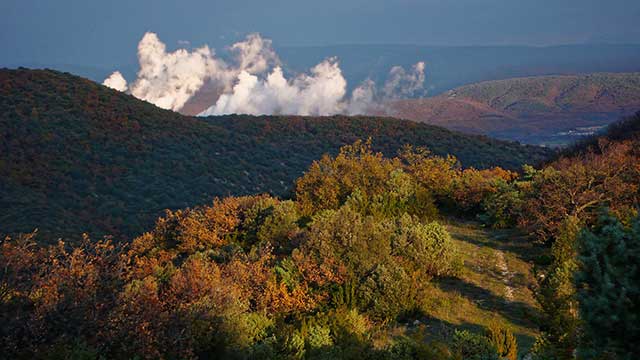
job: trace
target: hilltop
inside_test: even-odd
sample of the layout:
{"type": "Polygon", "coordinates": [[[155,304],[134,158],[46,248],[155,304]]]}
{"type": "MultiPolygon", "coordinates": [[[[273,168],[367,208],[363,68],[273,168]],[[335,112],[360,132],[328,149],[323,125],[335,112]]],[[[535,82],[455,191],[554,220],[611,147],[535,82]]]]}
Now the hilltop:
{"type": "Polygon", "coordinates": [[[150,104],[76,76],[49,70],[0,70],[0,205],[4,210],[0,218],[0,233],[28,232],[38,227],[42,238],[75,237],[85,230],[93,235],[112,234],[127,239],[147,229],[164,210],[210,203],[213,197],[265,192],[282,196],[289,195],[294,179],[300,176],[313,160],[325,153],[335,154],[342,145],[371,137],[376,150],[392,156],[405,144],[428,147],[436,155],[454,154],[464,166],[483,168],[496,165],[517,170],[523,163],[536,163],[549,156],[550,150],[476,136],[466,135],[434,126],[389,118],[366,117],[230,116],[204,118],[189,117],[160,109],[150,104]]]}
{"type": "Polygon", "coordinates": [[[445,127],[449,129],[536,144],[561,145],[573,142],[582,136],[591,134],[623,116],[632,114],[640,108],[640,73],[594,73],[596,74],[531,77],[483,82],[460,87],[432,98],[400,100],[390,103],[390,115],[445,127]]]}

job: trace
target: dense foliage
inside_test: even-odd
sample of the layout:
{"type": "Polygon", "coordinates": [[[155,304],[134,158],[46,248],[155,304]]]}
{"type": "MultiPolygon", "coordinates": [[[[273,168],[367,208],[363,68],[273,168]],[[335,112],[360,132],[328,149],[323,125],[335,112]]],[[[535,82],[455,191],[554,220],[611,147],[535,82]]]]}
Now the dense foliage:
{"type": "Polygon", "coordinates": [[[579,257],[580,267],[575,278],[578,289],[578,301],[580,305],[580,316],[584,324],[583,334],[578,349],[580,357],[586,359],[634,359],[640,354],[640,324],[640,217],[636,218],[627,227],[610,214],[603,214],[592,230],[583,231],[579,237],[579,257]]]}
{"type": "Polygon", "coordinates": [[[76,246],[60,243],[44,247],[36,246],[35,233],[3,240],[0,261],[4,266],[0,275],[0,336],[3,354],[10,357],[71,358],[128,358],[132,356],[147,358],[288,358],[457,359],[474,353],[477,359],[514,358],[516,342],[509,330],[494,327],[485,335],[465,333],[445,343],[426,343],[421,328],[413,330],[414,337],[388,335],[387,326],[419,313],[421,300],[428,295],[431,279],[459,275],[462,263],[447,228],[439,223],[436,203],[455,200],[462,193],[473,194],[490,191],[491,178],[502,181],[503,169],[461,170],[455,157],[440,158],[423,149],[405,148],[397,158],[388,159],[373,150],[370,143],[357,142],[342,149],[336,157],[326,156],[312,164],[308,172],[297,181],[296,200],[281,200],[268,195],[216,198],[211,205],[166,212],[151,231],[144,233],[128,245],[108,239],[92,242],[86,237],[76,246]],[[449,174],[452,187],[429,186],[426,169],[449,174]],[[469,170],[483,181],[465,181],[469,170]],[[477,342],[487,345],[480,350],[471,348],[477,342]]]}

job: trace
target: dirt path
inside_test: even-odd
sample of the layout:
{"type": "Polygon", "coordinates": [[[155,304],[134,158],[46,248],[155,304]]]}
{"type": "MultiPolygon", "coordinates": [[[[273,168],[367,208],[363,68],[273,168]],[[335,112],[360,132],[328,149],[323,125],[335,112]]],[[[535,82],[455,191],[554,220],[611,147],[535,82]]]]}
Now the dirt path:
{"type": "Polygon", "coordinates": [[[507,301],[513,301],[514,297],[514,290],[511,285],[513,277],[514,277],[514,273],[509,271],[505,257],[503,251],[499,250],[496,250],[496,257],[497,261],[496,265],[499,271],[502,278],[501,279],[505,286],[504,296],[507,301]]]}

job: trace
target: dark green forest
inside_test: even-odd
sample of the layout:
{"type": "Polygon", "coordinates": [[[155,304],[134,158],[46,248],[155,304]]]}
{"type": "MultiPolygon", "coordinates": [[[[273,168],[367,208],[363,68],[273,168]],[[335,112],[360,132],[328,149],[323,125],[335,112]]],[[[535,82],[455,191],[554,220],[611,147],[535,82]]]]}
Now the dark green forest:
{"type": "Polygon", "coordinates": [[[339,148],[356,140],[371,138],[376,150],[393,157],[404,144],[428,147],[435,155],[456,155],[462,165],[483,168],[496,165],[515,170],[525,163],[534,164],[549,156],[549,150],[448,131],[442,128],[387,118],[333,116],[329,117],[267,116],[258,117],[237,115],[205,118],[188,117],[160,109],[150,104],[70,74],[45,70],[4,70],[0,71],[0,205],[4,210],[0,215],[0,233],[29,232],[38,227],[42,238],[75,237],[84,231],[96,236],[111,234],[130,239],[146,230],[164,210],[206,204],[215,196],[267,193],[279,196],[291,196],[293,182],[316,159],[325,153],[337,154],[339,148]]]}

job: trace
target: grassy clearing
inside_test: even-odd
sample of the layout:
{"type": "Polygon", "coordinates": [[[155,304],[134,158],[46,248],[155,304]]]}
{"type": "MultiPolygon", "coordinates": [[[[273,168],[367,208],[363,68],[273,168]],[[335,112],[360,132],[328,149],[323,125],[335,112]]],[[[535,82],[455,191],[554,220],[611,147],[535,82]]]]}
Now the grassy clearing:
{"type": "Polygon", "coordinates": [[[494,230],[482,228],[477,223],[469,222],[450,221],[448,228],[456,244],[459,248],[464,262],[464,268],[460,278],[442,280],[435,283],[429,297],[424,300],[421,309],[424,315],[428,334],[434,338],[442,338],[456,329],[467,329],[473,331],[482,331],[491,321],[497,321],[510,328],[517,337],[520,353],[524,353],[529,349],[538,333],[534,320],[539,313],[530,286],[534,284],[533,267],[533,259],[540,253],[524,237],[513,230],[494,230]]]}

